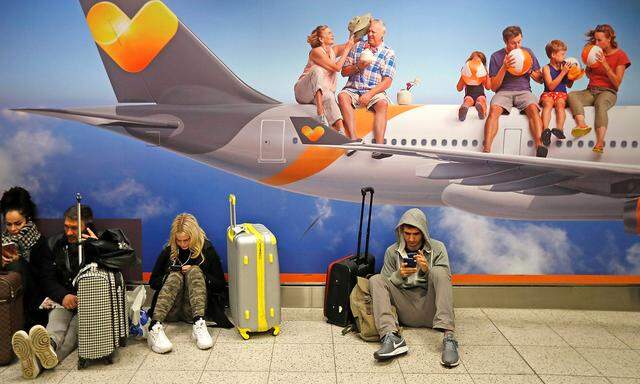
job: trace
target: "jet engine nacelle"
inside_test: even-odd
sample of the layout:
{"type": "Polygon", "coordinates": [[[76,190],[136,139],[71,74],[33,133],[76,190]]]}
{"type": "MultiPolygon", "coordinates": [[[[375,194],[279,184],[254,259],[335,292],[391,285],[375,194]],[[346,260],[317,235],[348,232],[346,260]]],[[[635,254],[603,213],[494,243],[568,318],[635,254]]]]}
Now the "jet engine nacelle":
{"type": "Polygon", "coordinates": [[[623,217],[624,227],[626,232],[640,235],[640,197],[632,200],[627,201],[624,206],[623,217]]]}

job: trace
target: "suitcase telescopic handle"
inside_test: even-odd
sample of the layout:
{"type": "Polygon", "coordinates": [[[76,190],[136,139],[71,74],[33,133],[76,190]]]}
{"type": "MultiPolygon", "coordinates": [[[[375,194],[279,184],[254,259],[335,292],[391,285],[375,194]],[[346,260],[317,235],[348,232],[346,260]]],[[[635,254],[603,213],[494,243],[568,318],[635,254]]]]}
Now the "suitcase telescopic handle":
{"type": "Polygon", "coordinates": [[[82,267],[83,260],[82,227],[81,203],[82,197],[80,193],[76,193],[76,199],[77,221],[77,227],[78,239],[77,237],[78,245],[78,262],[79,267],[82,267]]]}
{"type": "Polygon", "coordinates": [[[236,197],[233,193],[229,195],[230,213],[230,226],[232,229],[236,227],[236,197]]]}
{"type": "Polygon", "coordinates": [[[363,187],[361,190],[362,198],[361,207],[359,228],[358,235],[358,242],[356,256],[357,259],[360,259],[361,254],[360,254],[362,234],[362,229],[364,214],[364,209],[367,192],[370,194],[369,205],[368,219],[367,226],[367,230],[365,244],[365,251],[362,257],[365,258],[367,257],[369,247],[370,229],[372,210],[372,206],[374,191],[373,187],[363,187]]]}

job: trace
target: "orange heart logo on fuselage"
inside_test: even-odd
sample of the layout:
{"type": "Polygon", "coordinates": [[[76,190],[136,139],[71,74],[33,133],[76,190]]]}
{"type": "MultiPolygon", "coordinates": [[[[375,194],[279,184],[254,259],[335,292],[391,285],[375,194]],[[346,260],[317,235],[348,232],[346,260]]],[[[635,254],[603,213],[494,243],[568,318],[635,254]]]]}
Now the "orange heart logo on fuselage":
{"type": "Polygon", "coordinates": [[[321,126],[317,126],[314,128],[309,127],[311,126],[304,125],[301,130],[302,134],[310,140],[310,141],[315,142],[321,138],[324,135],[325,131],[323,127],[321,126]]]}
{"type": "Polygon", "coordinates": [[[92,7],[87,14],[86,19],[94,39],[99,46],[124,70],[131,73],[136,73],[145,69],[170,41],[176,33],[179,25],[178,19],[174,13],[160,1],[153,0],[144,4],[131,20],[117,5],[107,1],[99,2],[92,7]]]}

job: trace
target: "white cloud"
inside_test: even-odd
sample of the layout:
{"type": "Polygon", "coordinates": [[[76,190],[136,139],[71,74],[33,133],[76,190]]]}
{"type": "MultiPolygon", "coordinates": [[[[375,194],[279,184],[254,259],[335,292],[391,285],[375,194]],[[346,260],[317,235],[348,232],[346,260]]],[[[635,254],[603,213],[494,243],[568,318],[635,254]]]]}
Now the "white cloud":
{"type": "Polygon", "coordinates": [[[315,201],[315,209],[314,220],[317,220],[314,226],[319,227],[317,228],[324,229],[324,224],[326,220],[333,216],[333,211],[331,203],[328,199],[324,198],[317,198],[315,201]]]}
{"type": "Polygon", "coordinates": [[[634,274],[632,275],[640,274],[640,243],[636,243],[627,249],[625,257],[626,265],[618,261],[614,261],[612,268],[613,273],[620,274],[634,274]]]}
{"type": "Polygon", "coordinates": [[[501,225],[492,219],[467,213],[455,209],[448,208],[440,210],[439,220],[433,223],[442,231],[448,232],[451,242],[447,246],[456,273],[472,272],[506,274],[526,274],[571,273],[571,255],[579,251],[569,240],[565,230],[542,224],[528,224],[501,225]]]}
{"type": "Polygon", "coordinates": [[[4,190],[15,185],[23,186],[34,194],[54,191],[59,183],[47,172],[46,165],[60,155],[67,153],[71,150],[71,145],[63,139],[54,135],[51,131],[41,128],[26,127],[17,122],[10,129],[5,127],[0,127],[0,136],[3,140],[0,144],[0,189],[4,190]]]}
{"type": "Polygon", "coordinates": [[[32,115],[29,114],[24,112],[18,111],[13,111],[9,109],[4,109],[1,111],[1,115],[7,120],[14,123],[23,123],[31,119],[32,115]]]}
{"type": "Polygon", "coordinates": [[[373,206],[373,216],[372,220],[376,225],[380,225],[386,227],[388,226],[395,227],[400,216],[397,212],[395,207],[391,205],[384,205],[380,206],[373,206]]]}
{"type": "Polygon", "coordinates": [[[165,201],[162,197],[154,196],[140,183],[133,178],[129,178],[115,186],[105,186],[92,193],[92,198],[108,207],[113,208],[116,214],[128,217],[137,217],[147,219],[160,216],[171,213],[175,210],[173,205],[165,201]]]}

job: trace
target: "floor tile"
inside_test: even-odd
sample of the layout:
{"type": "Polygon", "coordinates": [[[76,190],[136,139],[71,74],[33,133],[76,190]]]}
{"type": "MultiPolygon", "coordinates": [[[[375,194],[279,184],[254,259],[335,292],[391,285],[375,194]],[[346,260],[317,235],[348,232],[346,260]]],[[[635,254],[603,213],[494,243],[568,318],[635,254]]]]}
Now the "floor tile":
{"type": "Polygon", "coordinates": [[[446,374],[405,374],[405,383],[408,384],[473,384],[473,381],[470,375],[466,374],[456,374],[452,375],[446,374]]]}
{"type": "Polygon", "coordinates": [[[542,375],[541,378],[545,384],[609,384],[608,380],[603,377],[574,376],[552,375],[542,375]]]}
{"type": "Polygon", "coordinates": [[[333,345],[329,344],[274,344],[273,356],[271,362],[271,371],[306,372],[335,372],[335,361],[333,353],[333,345]]]}
{"type": "Polygon", "coordinates": [[[336,377],[335,372],[275,372],[271,371],[269,377],[269,384],[286,384],[293,383],[316,384],[336,384],[336,377]]]}
{"type": "Polygon", "coordinates": [[[269,344],[252,344],[230,343],[216,343],[212,349],[211,354],[206,364],[205,370],[226,371],[268,371],[272,357],[273,345],[269,344]]]}
{"type": "Polygon", "coordinates": [[[495,323],[497,327],[512,345],[546,346],[569,346],[555,331],[546,324],[526,321],[507,320],[495,323]]]}
{"type": "MultiPolygon", "coordinates": [[[[149,348],[145,340],[138,340],[130,339],[126,347],[118,348],[115,353],[113,359],[113,364],[106,364],[104,360],[89,361],[84,369],[86,371],[109,370],[137,370],[145,359],[148,354],[152,353],[149,348]]],[[[77,370],[78,356],[77,350],[66,357],[57,367],[68,370],[77,370]]]]}
{"type": "Polygon", "coordinates": [[[528,346],[515,346],[517,350],[534,370],[537,374],[558,375],[570,375],[599,376],[600,374],[594,367],[571,347],[528,346]]]}
{"type": "Polygon", "coordinates": [[[546,323],[551,325],[556,324],[590,325],[597,324],[585,311],[556,309],[542,309],[538,310],[535,310],[535,314],[546,323]]]}
{"type": "Polygon", "coordinates": [[[343,335],[342,333],[343,327],[336,326],[331,324],[332,339],[334,344],[361,344],[366,342],[362,339],[354,332],[350,332],[343,335]]]}
{"type": "Polygon", "coordinates": [[[527,309],[498,308],[483,308],[482,311],[486,314],[488,318],[495,322],[512,321],[521,321],[531,323],[543,323],[544,321],[537,315],[536,311],[527,309]]]}
{"type": "Polygon", "coordinates": [[[608,380],[613,384],[640,384],[640,379],[626,378],[620,378],[608,377],[608,380]]]}
{"type": "Polygon", "coordinates": [[[94,383],[99,384],[105,383],[114,384],[128,384],[134,375],[136,371],[108,370],[96,370],[92,371],[84,370],[79,371],[70,371],[61,382],[63,384],[76,384],[80,383],[85,384],[90,384],[94,383]]]}
{"type": "Polygon", "coordinates": [[[199,383],[206,384],[268,384],[269,372],[265,371],[261,372],[239,372],[227,371],[223,372],[219,371],[204,371],[200,379],[199,383]]]}
{"type": "Polygon", "coordinates": [[[438,346],[442,344],[443,334],[442,332],[428,328],[412,328],[404,327],[402,335],[404,338],[408,346],[417,345],[421,345],[438,346]]]}
{"type": "MultiPolygon", "coordinates": [[[[190,324],[182,322],[177,322],[175,323],[168,323],[166,326],[165,332],[167,336],[172,343],[183,343],[194,342],[192,339],[192,334],[193,326],[190,324]]],[[[207,329],[215,342],[219,332],[220,332],[220,328],[207,327],[207,329]]]]}
{"type": "Polygon", "coordinates": [[[640,353],[633,350],[609,349],[576,348],[576,350],[598,370],[603,376],[619,377],[640,378],[640,353]]]}
{"type": "Polygon", "coordinates": [[[357,372],[369,373],[384,372],[389,373],[400,372],[400,368],[398,362],[399,358],[381,362],[374,360],[373,353],[380,348],[379,343],[361,343],[359,344],[334,344],[335,354],[335,361],[336,371],[340,373],[345,372],[359,373],[357,372]]]}
{"type": "Polygon", "coordinates": [[[56,368],[52,370],[43,370],[37,378],[33,380],[27,380],[22,377],[22,372],[18,364],[13,364],[0,372],[0,383],[42,383],[51,384],[60,383],[69,372],[69,371],[56,368]]]}
{"type": "Polygon", "coordinates": [[[640,322],[640,312],[612,311],[585,311],[585,314],[602,326],[635,326],[637,327],[640,322]]]}
{"type": "Polygon", "coordinates": [[[508,340],[504,337],[500,331],[487,317],[483,318],[456,320],[456,337],[460,345],[483,345],[487,346],[496,345],[509,345],[508,340]]]}
{"type": "Polygon", "coordinates": [[[240,335],[236,328],[229,329],[220,329],[215,343],[233,343],[256,344],[272,344],[275,342],[275,338],[280,336],[273,336],[271,332],[257,333],[251,333],[249,340],[244,340],[240,335]]]}
{"type": "Polygon", "coordinates": [[[326,343],[332,343],[332,328],[330,324],[317,321],[284,321],[282,324],[281,332],[275,339],[275,344],[282,344],[309,343],[313,344],[326,343]]]}
{"type": "Polygon", "coordinates": [[[535,375],[507,375],[473,374],[472,377],[475,384],[542,384],[542,381],[535,375]]]}
{"type": "MultiPolygon", "coordinates": [[[[431,373],[454,374],[459,374],[466,373],[466,370],[463,364],[460,364],[456,367],[450,368],[446,368],[441,365],[441,349],[433,346],[420,345],[410,346],[408,354],[397,359],[399,363],[401,371],[404,373],[431,373]]],[[[463,348],[461,348],[460,353],[461,355],[463,348]]]]}
{"type": "Polygon", "coordinates": [[[461,357],[469,373],[504,374],[534,374],[526,363],[511,346],[465,346],[462,350],[461,357]]]}
{"type": "Polygon", "coordinates": [[[601,348],[629,349],[629,347],[613,335],[597,324],[585,325],[587,324],[550,324],[549,326],[558,334],[570,345],[574,347],[601,348]]]}
{"type": "Polygon", "coordinates": [[[404,379],[402,373],[346,373],[337,373],[337,383],[340,384],[396,384],[404,383],[404,379]]]}
{"type": "Polygon", "coordinates": [[[165,371],[160,371],[138,370],[131,381],[133,383],[156,384],[197,384],[202,373],[201,371],[173,371],[169,373],[165,371]]]}
{"type": "Polygon", "coordinates": [[[281,317],[282,321],[297,321],[301,320],[314,321],[320,321],[325,322],[324,319],[323,308],[282,308],[281,317]]]}
{"type": "Polygon", "coordinates": [[[173,350],[165,354],[149,353],[141,365],[139,369],[144,370],[172,371],[189,370],[196,370],[201,371],[203,370],[211,352],[211,349],[207,350],[201,350],[197,348],[195,344],[191,343],[173,343],[173,350]]]}
{"type": "Polygon", "coordinates": [[[621,341],[631,348],[634,349],[640,350],[640,321],[636,325],[619,325],[603,326],[607,331],[617,337],[621,341]]]}

